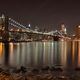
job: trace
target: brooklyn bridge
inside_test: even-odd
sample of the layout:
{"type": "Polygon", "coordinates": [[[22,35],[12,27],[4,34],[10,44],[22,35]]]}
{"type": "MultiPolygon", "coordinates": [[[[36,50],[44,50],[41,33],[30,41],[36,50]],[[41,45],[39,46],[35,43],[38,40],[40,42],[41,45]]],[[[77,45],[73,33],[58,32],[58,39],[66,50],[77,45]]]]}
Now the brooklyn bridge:
{"type": "Polygon", "coordinates": [[[13,19],[7,16],[3,15],[0,17],[0,41],[6,41],[4,42],[8,41],[12,42],[10,41],[36,41],[49,40],[53,40],[53,41],[61,39],[68,39],[68,37],[60,32],[59,30],[56,30],[48,32],[43,32],[36,30],[38,29],[33,30],[30,28],[25,26],[13,19]]]}

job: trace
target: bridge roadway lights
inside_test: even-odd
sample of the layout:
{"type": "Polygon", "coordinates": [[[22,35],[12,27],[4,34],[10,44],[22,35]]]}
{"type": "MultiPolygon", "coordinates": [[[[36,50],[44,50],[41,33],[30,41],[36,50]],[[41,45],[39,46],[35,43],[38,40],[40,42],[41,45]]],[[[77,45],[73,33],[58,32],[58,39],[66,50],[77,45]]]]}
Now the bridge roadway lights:
{"type": "MultiPolygon", "coordinates": [[[[21,39],[16,40],[14,39],[14,41],[27,41],[27,40],[34,41],[38,41],[47,40],[51,40],[58,41],[60,37],[58,36],[54,36],[41,34],[28,33],[25,33],[26,36],[23,38],[24,34],[24,32],[22,33],[23,32],[10,32],[14,34],[12,34],[14,36],[13,39],[14,37],[15,39],[14,33],[16,33],[15,36],[17,34],[17,33],[21,35],[21,39]],[[24,39],[25,37],[25,40],[24,39]]],[[[6,36],[7,36],[7,35],[6,34],[6,36]]]]}

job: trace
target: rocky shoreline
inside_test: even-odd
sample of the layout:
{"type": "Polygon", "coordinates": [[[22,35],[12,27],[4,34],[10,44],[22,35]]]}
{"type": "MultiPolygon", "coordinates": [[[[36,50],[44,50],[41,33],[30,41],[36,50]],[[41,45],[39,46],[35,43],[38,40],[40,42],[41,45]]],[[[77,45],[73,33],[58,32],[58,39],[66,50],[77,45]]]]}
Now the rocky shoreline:
{"type": "Polygon", "coordinates": [[[62,69],[64,68],[58,67],[53,67],[55,66],[49,67],[50,66],[45,66],[39,69],[40,68],[31,68],[29,69],[23,66],[19,67],[21,68],[11,67],[0,67],[0,80],[80,80],[80,76],[79,75],[80,73],[79,68],[75,69],[74,72],[69,72],[69,70],[67,74],[67,72],[62,69]]]}

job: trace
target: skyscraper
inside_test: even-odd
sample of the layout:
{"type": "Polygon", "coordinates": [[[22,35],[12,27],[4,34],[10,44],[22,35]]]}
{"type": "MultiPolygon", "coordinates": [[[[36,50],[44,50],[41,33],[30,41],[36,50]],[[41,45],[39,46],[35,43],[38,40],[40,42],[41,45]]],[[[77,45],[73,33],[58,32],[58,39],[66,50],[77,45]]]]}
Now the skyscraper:
{"type": "Polygon", "coordinates": [[[67,31],[65,26],[63,22],[60,27],[60,29],[61,27],[60,32],[65,35],[66,33],[67,35],[67,31]]]}
{"type": "Polygon", "coordinates": [[[76,27],[76,36],[79,40],[80,39],[80,25],[76,27]]]}

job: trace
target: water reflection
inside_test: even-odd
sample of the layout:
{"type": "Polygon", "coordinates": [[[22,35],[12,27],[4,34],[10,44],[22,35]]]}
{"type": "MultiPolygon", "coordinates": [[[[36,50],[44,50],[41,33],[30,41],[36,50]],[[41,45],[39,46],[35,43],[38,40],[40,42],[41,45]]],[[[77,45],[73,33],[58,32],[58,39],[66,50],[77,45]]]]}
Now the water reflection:
{"type": "Polygon", "coordinates": [[[75,42],[73,40],[72,45],[72,62],[74,65],[75,55],[75,42]]]}
{"type": "Polygon", "coordinates": [[[3,47],[1,42],[0,44],[0,57],[1,57],[3,52],[2,51],[3,48],[1,47],[3,47]]]}
{"type": "Polygon", "coordinates": [[[67,46],[67,42],[60,42],[60,46],[58,47],[60,47],[59,52],[61,55],[60,54],[61,61],[60,59],[61,62],[60,63],[64,65],[66,68],[67,60],[67,54],[68,56],[67,49],[68,51],[67,46]]]}
{"type": "Polygon", "coordinates": [[[3,55],[4,51],[3,50],[4,47],[2,43],[0,43],[0,62],[2,65],[3,62],[3,58],[4,60],[3,55]]]}
{"type": "Polygon", "coordinates": [[[78,65],[80,68],[80,42],[78,42],[78,65]]]}
{"type": "Polygon", "coordinates": [[[15,44],[11,43],[9,45],[9,54],[8,52],[6,56],[5,54],[7,53],[3,51],[7,50],[5,49],[5,45],[1,43],[0,44],[0,64],[5,64],[3,63],[7,61],[7,65],[8,64],[12,66],[21,66],[21,65],[29,67],[40,67],[44,65],[50,65],[48,66],[57,65],[55,64],[59,65],[63,65],[65,69],[68,66],[72,65],[74,66],[78,65],[76,66],[80,66],[80,42],[74,42],[76,41],[70,42],[65,42],[61,41],[63,42],[36,42],[20,43],[13,43],[15,44]]]}

